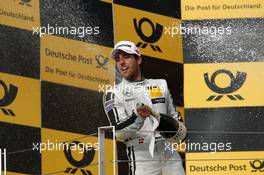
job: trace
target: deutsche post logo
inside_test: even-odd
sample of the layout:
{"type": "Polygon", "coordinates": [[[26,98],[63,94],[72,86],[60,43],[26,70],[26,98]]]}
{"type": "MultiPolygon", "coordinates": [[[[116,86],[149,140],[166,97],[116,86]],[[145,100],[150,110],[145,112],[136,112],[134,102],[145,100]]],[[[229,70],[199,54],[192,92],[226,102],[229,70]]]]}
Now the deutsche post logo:
{"type": "Polygon", "coordinates": [[[264,161],[256,160],[252,161],[250,161],[250,164],[253,169],[251,172],[255,172],[259,171],[260,172],[264,172],[264,161]]]}
{"type": "Polygon", "coordinates": [[[211,75],[210,81],[208,73],[205,73],[204,75],[204,79],[206,83],[206,84],[212,91],[222,95],[212,95],[207,98],[207,101],[219,101],[224,95],[224,94],[228,94],[230,95],[226,95],[230,100],[244,100],[244,99],[241,95],[237,94],[233,95],[230,93],[233,93],[242,87],[246,79],[247,75],[245,72],[237,72],[236,76],[230,71],[225,69],[221,69],[216,71],[211,75]],[[226,87],[223,88],[218,86],[215,81],[216,77],[220,75],[221,74],[225,74],[229,77],[230,81],[230,85],[226,87]]]}
{"type": "Polygon", "coordinates": [[[138,42],[136,45],[137,47],[145,49],[149,44],[153,51],[162,52],[162,51],[159,46],[155,45],[152,45],[155,43],[160,39],[163,31],[163,27],[161,24],[157,23],[154,25],[154,24],[150,19],[143,17],[137,23],[137,19],[135,18],[133,19],[134,25],[136,31],[138,36],[145,42],[138,42]],[[148,36],[143,33],[142,26],[145,23],[151,26],[152,30],[152,34],[149,36],[148,36]]]}
{"type": "Polygon", "coordinates": [[[3,113],[8,116],[15,116],[15,114],[11,109],[5,108],[4,107],[8,106],[13,103],[17,95],[18,89],[19,88],[14,85],[10,84],[9,87],[8,89],[8,87],[4,81],[0,80],[0,89],[1,87],[2,86],[4,90],[4,94],[2,98],[1,100],[0,98],[0,108],[3,113]]]}
{"type": "Polygon", "coordinates": [[[90,171],[84,168],[87,167],[93,160],[95,155],[95,151],[94,148],[87,150],[84,145],[84,144],[78,141],[74,141],[67,145],[65,145],[65,147],[64,152],[65,156],[68,161],[73,167],[68,167],[64,172],[64,173],[71,174],[75,174],[79,171],[84,175],[92,175],[91,171],[90,171]],[[72,146],[77,146],[82,149],[82,152],[83,156],[81,160],[75,160],[75,159],[72,155],[72,146]]]}
{"type": "Polygon", "coordinates": [[[27,5],[25,6],[31,7],[31,3],[30,5],[31,0],[20,0],[20,3],[18,4],[23,5],[27,5]]]}
{"type": "Polygon", "coordinates": [[[96,55],[95,57],[97,65],[96,68],[101,68],[107,70],[107,66],[106,68],[108,61],[109,63],[109,58],[107,58],[102,55],[96,55]]]}

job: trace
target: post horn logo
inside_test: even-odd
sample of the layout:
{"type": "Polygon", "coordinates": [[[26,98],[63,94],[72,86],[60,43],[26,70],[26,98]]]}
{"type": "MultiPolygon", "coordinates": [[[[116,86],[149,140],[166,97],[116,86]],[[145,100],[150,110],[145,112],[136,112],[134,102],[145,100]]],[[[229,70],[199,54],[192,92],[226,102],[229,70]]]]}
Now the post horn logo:
{"type": "Polygon", "coordinates": [[[107,70],[107,66],[106,68],[108,61],[109,63],[109,58],[107,58],[102,55],[96,55],[95,57],[97,65],[96,68],[101,68],[107,70]]]}
{"type": "Polygon", "coordinates": [[[7,106],[11,104],[12,104],[15,99],[17,95],[18,89],[19,88],[15,86],[11,84],[10,83],[9,89],[7,86],[4,81],[0,80],[0,86],[2,86],[4,90],[4,94],[2,98],[1,100],[0,98],[0,108],[3,113],[8,116],[15,116],[15,113],[10,109],[4,108],[2,108],[7,106]]]}
{"type": "Polygon", "coordinates": [[[222,95],[212,95],[207,98],[207,101],[219,101],[224,95],[225,94],[229,94],[229,95],[226,96],[231,100],[244,100],[244,99],[241,95],[237,94],[234,95],[230,94],[234,92],[241,88],[244,83],[246,79],[247,75],[245,72],[237,72],[236,77],[233,75],[231,71],[225,69],[221,69],[216,71],[211,75],[211,79],[209,81],[209,77],[208,73],[205,73],[204,75],[204,79],[206,83],[206,84],[212,91],[222,95]],[[224,88],[218,86],[215,81],[215,78],[221,74],[227,74],[230,79],[231,80],[230,85],[224,88]]]}
{"type": "Polygon", "coordinates": [[[256,171],[264,172],[264,161],[261,162],[260,160],[253,160],[255,161],[250,161],[250,164],[253,169],[251,172],[258,172],[256,171]]]}
{"type": "Polygon", "coordinates": [[[25,6],[31,7],[31,3],[30,5],[31,0],[20,0],[20,3],[18,4],[23,5],[27,5],[25,6]]]}
{"type": "Polygon", "coordinates": [[[154,27],[154,25],[152,21],[149,19],[144,17],[140,19],[138,23],[136,18],[133,19],[135,29],[138,35],[145,43],[139,42],[136,45],[137,47],[145,49],[148,45],[148,43],[151,43],[150,46],[151,47],[153,51],[162,52],[162,51],[159,46],[151,44],[157,42],[160,38],[162,34],[163,30],[163,26],[157,22],[154,27]],[[151,26],[152,30],[152,34],[149,36],[147,36],[143,33],[142,26],[143,23],[145,23],[151,26]]]}
{"type": "Polygon", "coordinates": [[[67,145],[63,145],[65,146],[64,151],[64,155],[65,153],[66,158],[71,165],[75,167],[68,167],[64,172],[64,173],[71,174],[75,174],[79,171],[78,170],[84,175],[92,175],[92,174],[89,170],[85,169],[93,160],[95,155],[95,151],[94,148],[90,150],[87,150],[84,145],[84,144],[78,141],[74,141],[67,145]],[[77,146],[83,150],[83,158],[80,160],[75,160],[73,156],[72,157],[72,152],[71,147],[75,145],[76,146],[77,146]]]}

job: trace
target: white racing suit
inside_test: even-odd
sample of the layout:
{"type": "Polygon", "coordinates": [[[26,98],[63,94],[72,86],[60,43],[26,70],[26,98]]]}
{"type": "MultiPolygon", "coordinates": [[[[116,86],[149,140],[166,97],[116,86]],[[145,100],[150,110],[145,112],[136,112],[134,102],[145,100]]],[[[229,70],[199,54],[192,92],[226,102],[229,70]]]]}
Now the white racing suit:
{"type": "Polygon", "coordinates": [[[140,132],[140,129],[144,126],[149,125],[149,117],[145,119],[138,115],[136,111],[136,107],[139,102],[149,106],[154,112],[172,115],[177,118],[180,115],[175,111],[175,107],[172,100],[171,95],[168,89],[166,80],[160,79],[145,79],[141,81],[137,81],[131,82],[127,80],[123,79],[121,83],[105,93],[104,98],[104,108],[110,122],[116,129],[116,138],[125,142],[127,146],[127,151],[129,162],[129,175],[184,175],[185,173],[182,164],[181,158],[178,152],[170,149],[166,149],[167,141],[162,138],[160,134],[155,133],[155,137],[153,158],[149,150],[150,140],[152,132],[140,132]]]}

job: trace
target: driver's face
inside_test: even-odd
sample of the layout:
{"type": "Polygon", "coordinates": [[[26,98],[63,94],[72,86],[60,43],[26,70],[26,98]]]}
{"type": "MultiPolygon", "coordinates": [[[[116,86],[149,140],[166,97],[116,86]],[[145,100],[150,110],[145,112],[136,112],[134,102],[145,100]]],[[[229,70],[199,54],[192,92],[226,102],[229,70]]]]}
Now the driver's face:
{"type": "Polygon", "coordinates": [[[136,57],[132,54],[129,54],[125,52],[121,51],[120,51],[116,54],[115,58],[116,62],[116,66],[122,77],[123,77],[128,80],[133,81],[133,80],[137,80],[137,78],[140,73],[140,69],[139,65],[141,62],[141,58],[134,58],[136,57]]]}

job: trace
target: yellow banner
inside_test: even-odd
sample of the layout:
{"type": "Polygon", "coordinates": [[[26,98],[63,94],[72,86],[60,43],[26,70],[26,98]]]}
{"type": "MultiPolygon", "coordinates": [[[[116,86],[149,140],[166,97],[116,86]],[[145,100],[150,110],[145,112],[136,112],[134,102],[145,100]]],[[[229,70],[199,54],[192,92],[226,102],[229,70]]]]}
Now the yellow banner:
{"type": "MultiPolygon", "coordinates": [[[[42,140],[41,144],[35,145],[35,151],[42,152],[42,174],[46,174],[58,172],[61,172],[65,174],[72,174],[81,175],[85,174],[90,175],[98,175],[98,160],[99,146],[97,141],[97,137],[92,136],[88,136],[72,133],[42,128],[42,140]]],[[[107,172],[113,172],[113,162],[112,164],[113,156],[113,148],[112,141],[106,138],[105,145],[106,149],[105,154],[106,169],[104,170],[107,172]]]]}
{"type": "Polygon", "coordinates": [[[264,81],[263,74],[264,62],[251,62],[249,63],[229,63],[207,64],[184,64],[184,90],[185,94],[184,96],[185,108],[196,108],[219,107],[228,107],[251,106],[264,106],[264,95],[263,91],[264,87],[264,81]]]}
{"type": "Polygon", "coordinates": [[[18,124],[23,125],[31,126],[40,127],[41,118],[40,105],[40,81],[34,79],[2,73],[0,73],[0,120],[5,122],[18,124]]]}
{"type": "Polygon", "coordinates": [[[114,60],[109,58],[109,56],[111,49],[106,47],[82,42],[49,35],[45,35],[41,37],[41,78],[44,80],[78,87],[100,91],[100,88],[106,85],[113,84],[115,79],[115,65],[114,60]]]}
{"type": "Polygon", "coordinates": [[[183,0],[181,5],[182,19],[185,20],[189,20],[210,19],[217,19],[244,18],[253,18],[264,17],[264,1],[262,0],[249,0],[251,1],[245,0],[213,0],[215,1],[209,0],[201,0],[197,1],[189,0],[183,0]]]}
{"type": "MultiPolygon", "coordinates": [[[[6,175],[31,175],[29,174],[19,173],[8,171],[7,170],[6,175]]],[[[2,172],[3,174],[3,171],[2,172]]]]}
{"type": "Polygon", "coordinates": [[[36,28],[40,26],[40,13],[39,0],[26,0],[28,1],[22,0],[4,0],[0,1],[0,24],[2,24],[10,26],[24,29],[32,31],[34,29],[32,28],[36,28]]]}
{"type": "Polygon", "coordinates": [[[100,0],[107,3],[111,3],[112,5],[113,1],[114,0],[100,0]]]}
{"type": "Polygon", "coordinates": [[[180,111],[181,116],[183,119],[184,121],[184,114],[185,116],[184,111],[184,107],[178,106],[176,106],[176,109],[179,113],[180,111]]]}
{"type": "Polygon", "coordinates": [[[252,175],[250,174],[259,175],[263,175],[264,169],[264,152],[258,151],[250,151],[246,152],[229,152],[207,153],[186,153],[186,174],[189,175],[232,175],[236,174],[243,175],[252,175]]]}
{"type": "Polygon", "coordinates": [[[128,40],[132,41],[137,45],[139,49],[142,54],[158,58],[175,62],[183,63],[182,39],[180,33],[180,25],[181,21],[178,19],[164,16],[148,12],[127,7],[119,5],[114,4],[114,23],[115,39],[115,43],[121,40],[128,40]]]}

